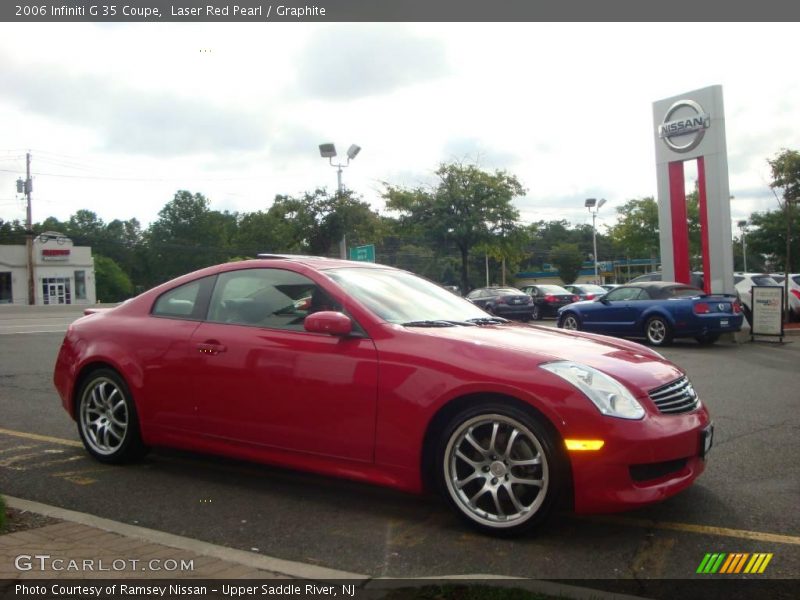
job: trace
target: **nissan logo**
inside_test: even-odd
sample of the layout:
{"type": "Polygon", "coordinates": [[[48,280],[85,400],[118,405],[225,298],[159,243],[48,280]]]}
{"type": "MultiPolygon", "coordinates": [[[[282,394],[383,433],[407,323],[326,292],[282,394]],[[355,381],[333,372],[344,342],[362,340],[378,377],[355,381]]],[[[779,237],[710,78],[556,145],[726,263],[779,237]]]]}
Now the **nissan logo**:
{"type": "Polygon", "coordinates": [[[683,153],[688,152],[697,147],[703,139],[706,130],[710,127],[711,119],[697,102],[690,100],[678,100],[666,112],[663,123],[658,127],[658,135],[670,149],[676,152],[683,153]],[[688,108],[694,113],[686,116],[683,110],[684,116],[671,121],[672,116],[682,108],[688,108]],[[680,144],[675,142],[672,138],[683,138],[687,136],[691,136],[687,143],[680,144]]]}

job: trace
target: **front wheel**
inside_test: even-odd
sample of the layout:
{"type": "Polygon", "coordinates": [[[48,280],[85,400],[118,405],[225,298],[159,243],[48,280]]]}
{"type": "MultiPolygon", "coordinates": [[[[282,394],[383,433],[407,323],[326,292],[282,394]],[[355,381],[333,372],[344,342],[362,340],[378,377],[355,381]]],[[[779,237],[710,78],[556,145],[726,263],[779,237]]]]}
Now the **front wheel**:
{"type": "Polygon", "coordinates": [[[580,324],[576,315],[572,313],[567,313],[563,318],[561,326],[563,329],[570,330],[576,330],[576,331],[580,329],[580,324]]]}
{"type": "Polygon", "coordinates": [[[668,345],[672,342],[673,336],[672,330],[670,325],[663,317],[655,316],[647,320],[645,327],[645,336],[649,344],[656,346],[663,346],[668,345]]]}
{"type": "Polygon", "coordinates": [[[565,477],[564,470],[557,466],[558,456],[553,436],[537,421],[522,410],[509,406],[491,403],[467,409],[455,417],[444,431],[437,456],[440,485],[448,501],[460,516],[481,531],[502,536],[516,535],[529,530],[544,520],[552,509],[559,489],[565,477]]]}
{"type": "Polygon", "coordinates": [[[79,434],[87,451],[99,461],[109,463],[120,463],[143,456],[148,451],[141,439],[136,411],[131,394],[124,380],[112,369],[98,369],[90,374],[81,386],[78,397],[77,416],[79,434]]]}

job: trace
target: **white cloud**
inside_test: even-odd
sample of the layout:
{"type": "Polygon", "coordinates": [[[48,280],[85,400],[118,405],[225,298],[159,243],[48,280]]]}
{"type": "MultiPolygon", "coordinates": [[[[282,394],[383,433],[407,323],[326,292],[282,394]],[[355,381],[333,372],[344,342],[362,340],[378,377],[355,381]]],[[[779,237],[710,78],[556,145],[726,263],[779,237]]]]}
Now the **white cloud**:
{"type": "Polygon", "coordinates": [[[336,186],[336,172],[318,155],[317,144],[330,141],[342,150],[354,142],[364,149],[343,175],[345,184],[381,208],[381,181],[410,186],[429,182],[439,162],[477,157],[486,168],[504,168],[517,175],[530,192],[518,203],[524,220],[567,218],[576,223],[588,222],[583,199],[595,196],[609,200],[597,219],[600,226],[613,223],[616,208],[630,198],[655,195],[652,101],[701,87],[721,83],[725,96],[733,220],[774,207],[766,159],[800,140],[800,84],[779,58],[793,55],[794,24],[536,24],[147,24],[118,25],[4,23],[0,33],[0,219],[24,218],[13,185],[25,164],[16,157],[31,148],[35,174],[34,219],[66,218],[80,208],[95,210],[105,220],[136,217],[147,224],[179,188],[205,193],[216,208],[244,211],[264,209],[275,195],[336,186]]]}

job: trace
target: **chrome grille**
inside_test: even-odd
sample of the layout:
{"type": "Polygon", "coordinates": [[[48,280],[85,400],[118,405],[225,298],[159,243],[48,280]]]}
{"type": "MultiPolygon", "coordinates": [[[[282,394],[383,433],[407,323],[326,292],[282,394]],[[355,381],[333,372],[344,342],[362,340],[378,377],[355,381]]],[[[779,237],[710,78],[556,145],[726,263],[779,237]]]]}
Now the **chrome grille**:
{"type": "Polygon", "coordinates": [[[699,399],[688,378],[684,376],[679,379],[650,391],[649,395],[660,412],[666,414],[678,414],[692,411],[698,406],[699,399]]]}

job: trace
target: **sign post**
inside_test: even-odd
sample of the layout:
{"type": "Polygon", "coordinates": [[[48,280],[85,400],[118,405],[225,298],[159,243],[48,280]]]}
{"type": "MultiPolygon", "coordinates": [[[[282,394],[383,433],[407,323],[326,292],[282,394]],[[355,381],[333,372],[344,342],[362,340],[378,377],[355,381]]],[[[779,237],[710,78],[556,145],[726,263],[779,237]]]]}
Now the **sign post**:
{"type": "Polygon", "coordinates": [[[755,336],[765,336],[778,337],[781,343],[784,336],[783,319],[783,296],[784,288],[779,286],[752,286],[751,291],[752,323],[751,328],[751,342],[755,336]]]}

